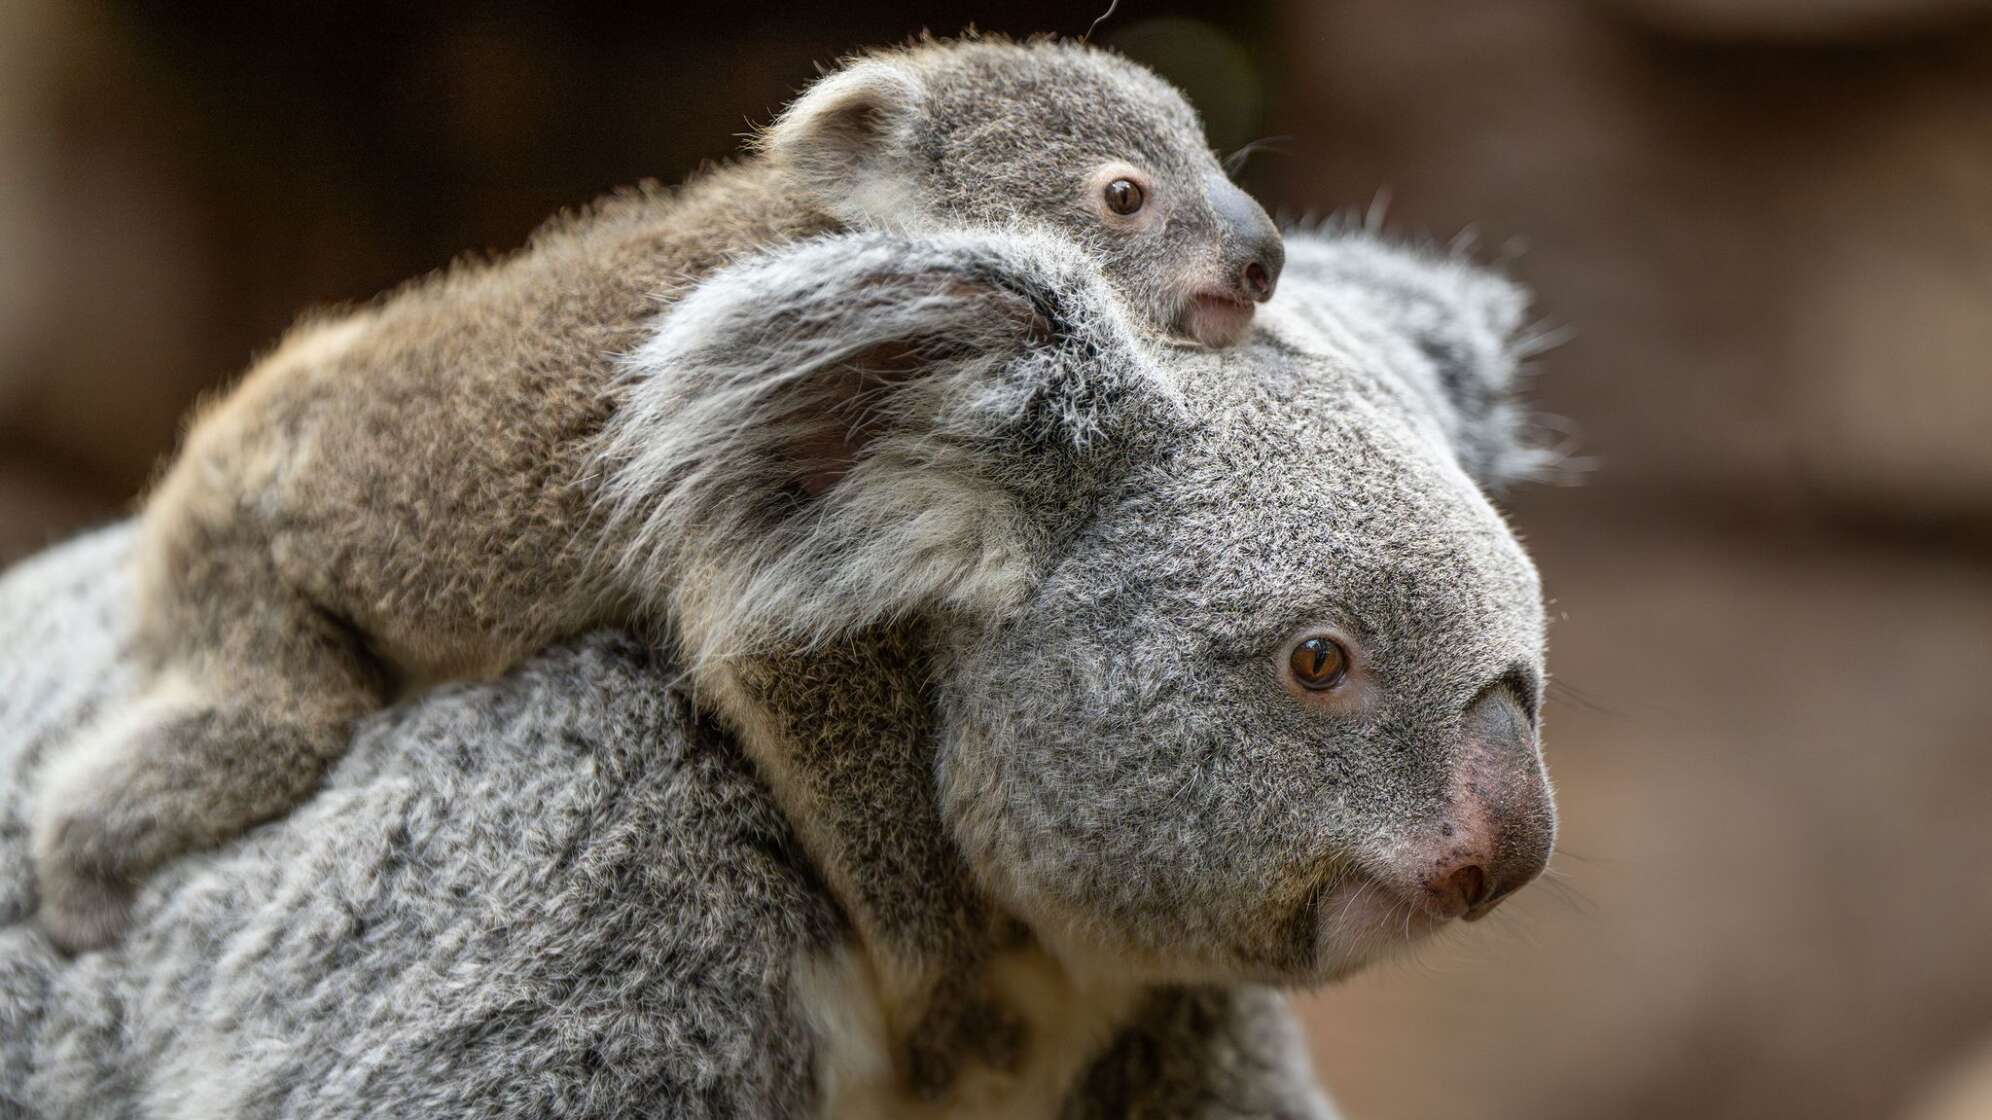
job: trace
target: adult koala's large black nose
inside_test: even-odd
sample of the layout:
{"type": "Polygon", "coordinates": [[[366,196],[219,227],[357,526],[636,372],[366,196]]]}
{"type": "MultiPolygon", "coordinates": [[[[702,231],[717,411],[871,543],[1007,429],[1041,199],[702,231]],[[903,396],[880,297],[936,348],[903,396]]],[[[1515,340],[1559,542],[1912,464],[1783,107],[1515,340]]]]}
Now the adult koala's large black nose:
{"type": "Polygon", "coordinates": [[[1243,297],[1254,302],[1265,302],[1273,295],[1284,261],[1284,246],[1279,230],[1260,205],[1248,194],[1224,177],[1213,173],[1209,178],[1209,193],[1213,209],[1224,232],[1225,265],[1243,297]]]}
{"type": "Polygon", "coordinates": [[[1465,714],[1463,746],[1450,779],[1443,817],[1404,851],[1425,906],[1437,916],[1476,920],[1541,873],[1547,863],[1555,835],[1555,813],[1550,789],[1541,763],[1534,724],[1510,693],[1499,689],[1478,700],[1465,714]]]}

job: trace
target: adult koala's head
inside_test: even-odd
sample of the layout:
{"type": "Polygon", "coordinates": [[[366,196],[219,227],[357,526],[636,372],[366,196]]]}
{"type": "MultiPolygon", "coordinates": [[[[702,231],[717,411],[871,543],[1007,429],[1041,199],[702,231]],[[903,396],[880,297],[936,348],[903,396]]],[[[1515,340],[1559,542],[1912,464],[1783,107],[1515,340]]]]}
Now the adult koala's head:
{"type": "Polygon", "coordinates": [[[1249,331],[1255,306],[1273,295],[1284,257],[1279,230],[1256,202],[1232,182],[1213,155],[1196,112],[1176,89],[1141,65],[1099,48],[1051,39],[1018,42],[989,37],[919,42],[907,48],[858,55],[818,81],[785,110],[763,138],[763,149],[832,215],[853,228],[917,231],[934,227],[997,226],[1021,219],[1051,226],[1084,246],[1120,293],[1147,321],[1210,346],[1233,345],[1249,331]]]}
{"type": "Polygon", "coordinates": [[[1482,490],[1529,469],[1509,395],[1521,294],[1508,283],[1454,261],[1424,257],[1359,235],[1293,236],[1288,292],[1243,347],[1218,354],[1141,334],[1084,256],[1057,240],[1015,233],[922,237],[851,234],[778,251],[725,271],[677,306],[643,352],[608,456],[620,519],[633,526],[631,572],[675,573],[658,584],[695,658],[801,645],[915,617],[928,637],[939,735],[936,786],[947,823],[978,878],[1059,955],[1149,977],[1313,982],[1335,977],[1454,918],[1479,916],[1543,869],[1554,834],[1553,808],[1537,742],[1545,627],[1535,569],[1482,490]]]}

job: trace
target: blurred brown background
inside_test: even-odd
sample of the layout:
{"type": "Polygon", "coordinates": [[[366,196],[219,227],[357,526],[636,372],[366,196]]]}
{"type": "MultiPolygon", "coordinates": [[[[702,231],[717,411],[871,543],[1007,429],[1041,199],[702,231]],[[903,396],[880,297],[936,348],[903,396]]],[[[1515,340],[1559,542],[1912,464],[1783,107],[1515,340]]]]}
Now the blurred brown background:
{"type": "MultiPolygon", "coordinates": [[[[1165,71],[1201,104],[1220,149],[1282,135],[1246,166],[1246,184],[1287,216],[1377,210],[1395,230],[1474,241],[1540,291],[1543,313],[1572,339],[1541,362],[1540,397],[1596,465],[1583,486],[1525,492],[1508,503],[1537,551],[1555,602],[1549,748],[1566,822],[1554,882],[1526,892],[1491,922],[1306,1002],[1323,1075],[1353,1117],[1992,1118],[1992,2],[1981,0],[1240,1],[1203,5],[1125,0],[1099,37],[1165,71]]],[[[304,306],[363,298],[466,250],[513,247],[548,213],[640,176],[674,180],[736,141],[838,52],[921,29],[1083,32],[1095,6],[1032,0],[802,6],[269,4],[7,0],[0,4],[0,562],[127,509],[194,396],[226,382],[304,306]]]]}

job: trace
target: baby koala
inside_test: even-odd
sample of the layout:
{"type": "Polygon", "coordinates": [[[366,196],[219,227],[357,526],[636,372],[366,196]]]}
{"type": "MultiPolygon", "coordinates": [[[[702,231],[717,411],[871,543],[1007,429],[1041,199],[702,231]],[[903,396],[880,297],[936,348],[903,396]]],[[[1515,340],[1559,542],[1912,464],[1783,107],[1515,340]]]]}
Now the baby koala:
{"type": "MultiPolygon", "coordinates": [[[[625,564],[627,529],[605,511],[597,455],[619,403],[622,363],[676,299],[721,265],[757,248],[847,229],[935,230],[1037,227],[1076,242],[1140,321],[1183,342],[1223,348],[1241,339],[1282,271],[1282,237],[1261,208],[1224,176],[1188,103],[1154,73],[1100,49],[1060,41],[924,41],[850,59],[791,103],[745,157],[671,190],[638,188],[546,225],[521,252],[494,263],[463,263],[350,314],[307,319],[196,424],[144,509],[135,648],[150,677],[141,702],[107,717],[50,765],[33,834],[42,927],[69,952],[104,946],[118,937],[136,884],[167,859],[216,844],[299,803],[345,748],[354,720],[425,684],[497,674],[551,641],[601,626],[636,626],[673,636],[657,584],[710,579],[710,573],[625,564]]],[[[999,1060],[1007,1045],[998,1015],[933,990],[936,977],[973,971],[933,965],[989,918],[947,850],[924,838],[866,853],[834,850],[804,824],[802,838],[831,884],[927,880],[933,889],[916,905],[850,902],[886,987],[898,993],[910,1078],[943,1082],[961,1022],[999,1060]]],[[[915,765],[863,736],[819,736],[801,756],[759,747],[780,737],[738,726],[792,819],[812,821],[826,782],[808,773],[872,751],[915,765]]],[[[851,353],[851,377],[889,380],[916,354],[851,353]]],[[[873,421],[860,410],[821,447],[795,452],[828,464],[873,421]]],[[[804,501],[839,482],[831,466],[803,473],[785,500],[804,501]]]]}

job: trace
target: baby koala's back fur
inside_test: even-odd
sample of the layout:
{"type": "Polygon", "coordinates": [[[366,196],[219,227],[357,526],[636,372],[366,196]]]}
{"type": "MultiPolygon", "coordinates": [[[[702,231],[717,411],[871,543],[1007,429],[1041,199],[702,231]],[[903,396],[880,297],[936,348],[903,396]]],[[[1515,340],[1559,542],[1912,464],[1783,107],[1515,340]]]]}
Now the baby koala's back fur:
{"type": "MultiPolygon", "coordinates": [[[[612,595],[590,569],[603,552],[586,530],[595,521],[586,460],[614,404],[618,357],[634,348],[664,301],[724,260],[764,242],[788,240],[835,228],[825,214],[785,203],[780,182],[764,165],[743,162],[710,173],[679,191],[636,190],[547,227],[525,251],[493,263],[467,263],[348,316],[304,322],[231,394],[197,420],[184,451],[148,503],[146,564],[151,602],[175,602],[191,615],[210,605],[226,609],[236,577],[267,562],[284,585],[315,604],[336,605],[343,623],[368,636],[382,660],[416,679],[479,676],[501,669],[554,638],[587,628],[616,613],[612,595]]],[[[196,616],[160,619],[177,645],[189,626],[205,634],[212,626],[196,616]]]]}
{"type": "Polygon", "coordinates": [[[231,640],[199,615],[199,604],[244,596],[238,575],[274,576],[402,675],[419,680],[488,674],[556,638],[627,613],[591,565],[614,550],[613,527],[594,522],[587,456],[614,403],[618,359],[634,350],[658,313],[722,264],[754,250],[861,224],[920,229],[1046,224],[1077,239],[1150,326],[1180,331],[1182,308],[1265,235],[1278,273],[1278,234],[1252,201],[1222,180],[1191,108],[1155,75],[1105,52],[1066,42],[964,38],[860,55],[831,73],[788,108],[745,159],[702,173],[680,189],[635,188],[546,226],[524,250],[490,263],[464,263],[342,317],[307,320],[229,396],[195,423],[183,453],[148,503],[149,593],[188,600],[192,615],[158,620],[176,646],[192,629],[211,644],[231,640]],[[1140,163],[1164,223],[1146,231],[1119,228],[1082,198],[1094,166],[1133,166],[1140,163]],[[231,557],[224,573],[209,570],[235,544],[263,555],[231,557]]]}

